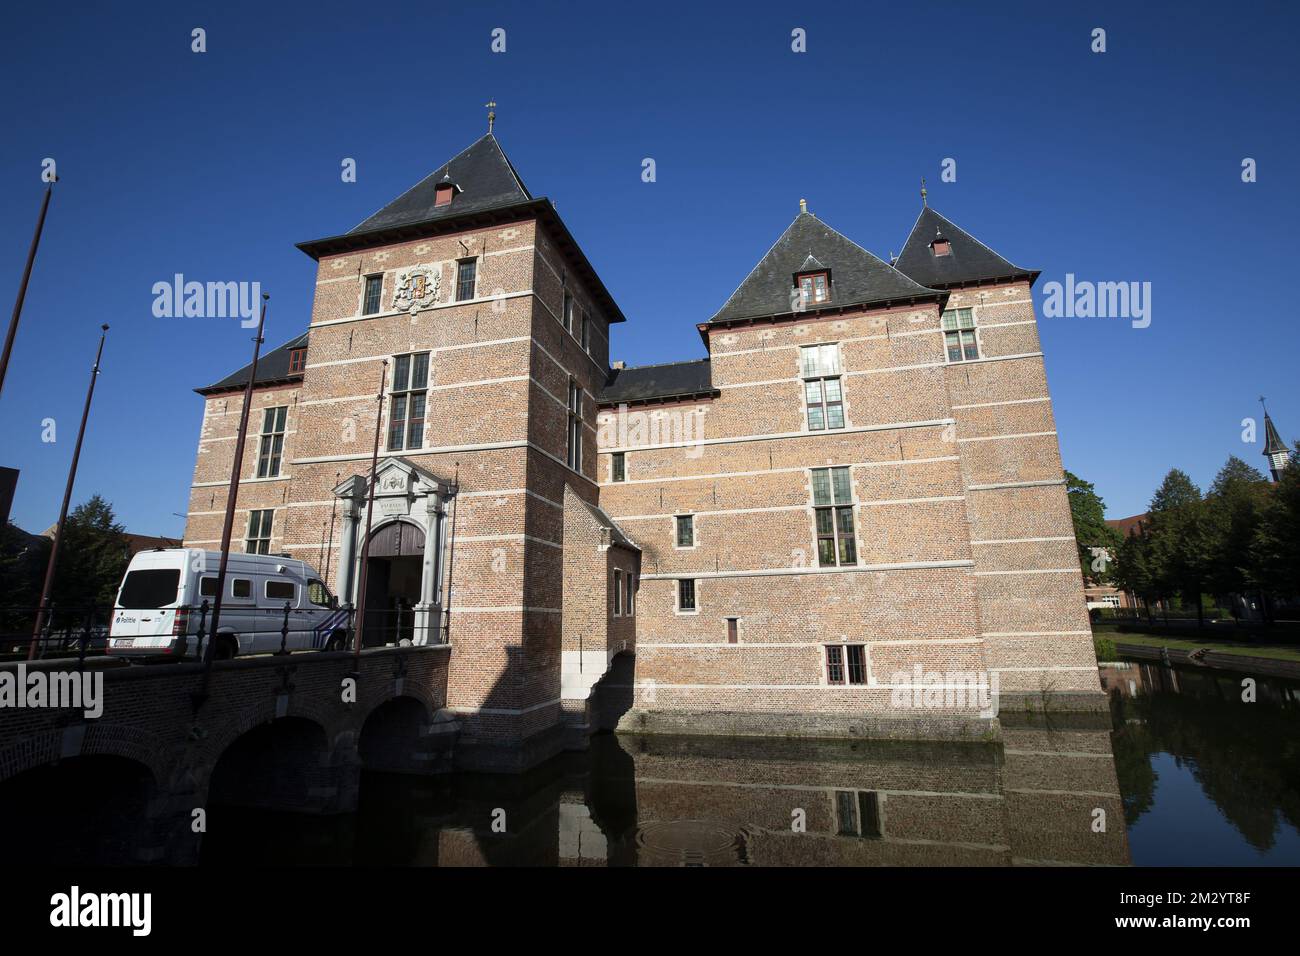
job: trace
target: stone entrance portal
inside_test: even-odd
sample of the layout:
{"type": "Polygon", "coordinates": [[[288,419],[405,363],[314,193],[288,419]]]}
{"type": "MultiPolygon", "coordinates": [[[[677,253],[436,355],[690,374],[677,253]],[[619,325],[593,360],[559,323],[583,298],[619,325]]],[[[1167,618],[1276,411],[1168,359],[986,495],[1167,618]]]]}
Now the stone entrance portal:
{"type": "Polygon", "coordinates": [[[397,456],[383,461],[377,470],[371,535],[368,549],[360,541],[366,525],[367,481],[363,475],[352,476],[333,489],[342,504],[343,520],[338,561],[339,601],[354,609],[358,605],[361,555],[367,552],[365,644],[394,644],[406,639],[416,644],[441,643],[447,581],[448,505],[457,492],[455,485],[397,456]]]}

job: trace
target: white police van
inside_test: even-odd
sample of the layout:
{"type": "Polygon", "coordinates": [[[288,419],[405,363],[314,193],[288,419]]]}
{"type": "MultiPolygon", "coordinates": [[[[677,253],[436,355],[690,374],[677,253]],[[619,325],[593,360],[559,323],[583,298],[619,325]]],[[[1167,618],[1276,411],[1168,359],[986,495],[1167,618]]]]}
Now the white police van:
{"type": "MultiPolygon", "coordinates": [[[[281,647],[286,601],[289,607],[286,650],[341,650],[348,646],[348,610],[339,606],[315,570],[303,561],[276,555],[230,553],[214,656],[223,659],[245,654],[277,652],[281,647]]],[[[129,658],[194,658],[201,624],[205,646],[209,636],[212,605],[215,599],[221,552],[182,548],[141,551],[132,558],[119,591],[112,616],[107,654],[129,658]],[[204,602],[209,603],[206,615],[201,610],[204,602]]]]}

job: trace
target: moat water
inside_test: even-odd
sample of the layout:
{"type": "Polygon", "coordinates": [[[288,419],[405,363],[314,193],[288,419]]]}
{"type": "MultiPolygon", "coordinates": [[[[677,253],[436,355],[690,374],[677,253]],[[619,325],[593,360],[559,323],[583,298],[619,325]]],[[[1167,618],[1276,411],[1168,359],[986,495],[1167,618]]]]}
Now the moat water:
{"type": "Polygon", "coordinates": [[[212,806],[201,858],[202,865],[321,864],[608,866],[661,865],[1022,865],[1055,864],[1168,865],[1300,865],[1300,686],[1260,677],[1256,703],[1242,702],[1241,675],[1136,663],[1102,667],[1112,713],[1048,718],[1002,712],[1000,743],[942,744],[613,736],[597,736],[589,753],[564,755],[523,776],[460,774],[433,778],[367,773],[355,814],[325,818],[212,806]]]}

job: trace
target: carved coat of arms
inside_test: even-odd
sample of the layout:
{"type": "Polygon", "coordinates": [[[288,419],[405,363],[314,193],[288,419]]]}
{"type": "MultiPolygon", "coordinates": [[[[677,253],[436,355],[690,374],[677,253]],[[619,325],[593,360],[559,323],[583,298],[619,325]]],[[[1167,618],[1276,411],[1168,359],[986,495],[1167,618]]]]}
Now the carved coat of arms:
{"type": "Polygon", "coordinates": [[[393,308],[398,311],[407,311],[413,313],[420,309],[429,307],[437,303],[441,292],[441,268],[436,266],[430,267],[422,266],[398,272],[396,288],[393,299],[393,308]]]}

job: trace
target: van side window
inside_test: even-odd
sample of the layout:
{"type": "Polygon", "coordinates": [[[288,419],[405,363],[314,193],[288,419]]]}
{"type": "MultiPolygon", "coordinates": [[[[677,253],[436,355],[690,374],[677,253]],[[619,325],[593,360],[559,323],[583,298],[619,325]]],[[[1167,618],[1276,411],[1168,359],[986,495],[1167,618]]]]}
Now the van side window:
{"type": "Polygon", "coordinates": [[[265,584],[265,595],[267,599],[284,600],[293,600],[296,593],[296,587],[293,583],[283,581],[267,580],[265,584]]]}
{"type": "Polygon", "coordinates": [[[217,579],[213,577],[205,577],[200,578],[200,597],[215,597],[217,592],[217,579]]]}
{"type": "Polygon", "coordinates": [[[239,579],[237,578],[232,580],[232,588],[231,593],[233,597],[244,598],[251,597],[251,581],[247,579],[239,579]]]}
{"type": "Polygon", "coordinates": [[[312,578],[308,583],[308,597],[311,603],[318,606],[328,607],[331,606],[331,596],[328,590],[322,582],[312,578]]]}

